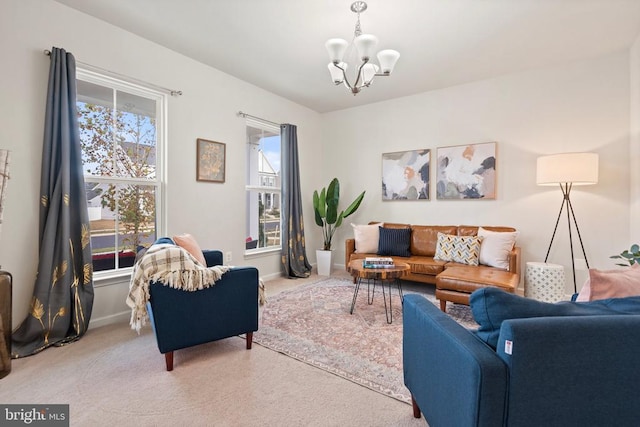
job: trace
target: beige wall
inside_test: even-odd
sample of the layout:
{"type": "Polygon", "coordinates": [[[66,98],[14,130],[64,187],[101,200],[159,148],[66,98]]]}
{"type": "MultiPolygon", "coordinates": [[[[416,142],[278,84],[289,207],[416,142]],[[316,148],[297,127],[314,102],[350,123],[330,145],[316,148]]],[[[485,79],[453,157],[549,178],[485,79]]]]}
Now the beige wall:
{"type": "MultiPolygon", "coordinates": [[[[301,180],[304,201],[310,205],[313,188],[318,179],[317,163],[320,158],[320,115],[315,112],[105,23],[49,0],[0,1],[0,43],[3,53],[3,74],[0,80],[0,147],[12,150],[11,180],[9,184],[0,248],[0,265],[14,275],[14,297],[13,312],[16,326],[26,315],[37,268],[38,244],[38,203],[45,100],[49,60],[42,52],[52,46],[61,47],[74,54],[76,60],[154,84],[183,91],[183,96],[169,98],[167,214],[168,235],[190,231],[203,247],[232,251],[234,265],[256,265],[263,276],[280,275],[280,253],[247,259],[243,257],[245,234],[244,194],[245,160],[245,121],[235,115],[239,110],[277,122],[289,122],[298,125],[300,165],[305,172],[301,180]],[[195,180],[195,160],[196,138],[203,138],[227,143],[226,183],[222,184],[202,183],[195,180]]],[[[97,287],[92,322],[108,321],[129,316],[125,301],[128,284],[126,280],[107,286],[97,287]]],[[[313,247],[320,236],[309,235],[307,241],[313,247]]],[[[311,228],[314,219],[310,214],[307,219],[311,228]]]]}
{"type": "MultiPolygon", "coordinates": [[[[541,155],[563,152],[592,151],[600,155],[600,181],[598,185],[573,188],[572,200],[591,267],[612,268],[613,264],[609,257],[627,247],[629,231],[629,53],[622,52],[611,56],[515,74],[323,115],[323,139],[326,159],[334,152],[333,161],[327,164],[326,178],[336,174],[342,181],[348,198],[365,189],[367,194],[360,210],[348,222],[362,223],[375,220],[428,224],[510,225],[520,229],[519,244],[523,250],[523,261],[543,261],[562,199],[558,187],[537,187],[535,173],[536,158],[541,155]],[[497,200],[473,201],[438,201],[432,184],[430,201],[381,201],[381,153],[427,148],[432,149],[431,183],[435,183],[436,147],[497,141],[497,200]]],[[[563,215],[549,261],[567,266],[567,277],[571,279],[569,250],[566,220],[563,215]]],[[[349,226],[342,228],[336,240],[340,241],[352,233],[349,226]]],[[[583,282],[587,271],[578,271],[578,289],[583,282]]],[[[573,291],[573,279],[567,281],[567,294],[573,291]]]]}

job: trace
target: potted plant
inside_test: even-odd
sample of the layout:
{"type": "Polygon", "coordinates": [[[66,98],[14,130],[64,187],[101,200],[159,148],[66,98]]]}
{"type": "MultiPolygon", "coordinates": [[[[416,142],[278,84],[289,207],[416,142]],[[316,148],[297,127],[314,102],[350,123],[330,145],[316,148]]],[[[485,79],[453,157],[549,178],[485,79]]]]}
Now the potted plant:
{"type": "Polygon", "coordinates": [[[611,256],[610,258],[615,259],[622,259],[626,260],[626,264],[622,263],[618,263],[615,265],[624,266],[631,266],[636,263],[640,264],[640,246],[637,244],[633,244],[629,250],[625,250],[618,255],[611,256]]]}
{"type": "Polygon", "coordinates": [[[365,194],[364,190],[345,210],[338,212],[340,185],[338,179],[334,178],[327,188],[322,188],[319,194],[317,190],[313,192],[313,202],[316,224],[322,228],[323,234],[323,250],[317,250],[318,275],[330,275],[331,269],[331,259],[332,239],[336,230],[342,223],[343,219],[351,215],[357,210],[365,194]]]}

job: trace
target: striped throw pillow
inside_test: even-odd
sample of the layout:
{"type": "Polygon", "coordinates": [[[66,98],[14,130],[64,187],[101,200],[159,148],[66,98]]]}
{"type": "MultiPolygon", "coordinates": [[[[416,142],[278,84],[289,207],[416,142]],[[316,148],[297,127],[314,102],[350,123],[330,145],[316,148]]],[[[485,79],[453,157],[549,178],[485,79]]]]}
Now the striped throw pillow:
{"type": "Polygon", "coordinates": [[[407,228],[391,228],[379,227],[379,234],[378,255],[407,257],[411,256],[410,247],[411,233],[411,229],[407,228]]]}

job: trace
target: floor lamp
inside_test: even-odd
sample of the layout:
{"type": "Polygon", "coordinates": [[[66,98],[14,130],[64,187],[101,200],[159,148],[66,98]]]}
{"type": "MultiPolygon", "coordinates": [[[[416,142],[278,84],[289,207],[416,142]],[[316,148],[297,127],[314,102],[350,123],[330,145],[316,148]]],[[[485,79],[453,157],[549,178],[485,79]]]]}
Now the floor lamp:
{"type": "Polygon", "coordinates": [[[564,153],[554,155],[542,156],[537,159],[537,185],[559,185],[563,195],[563,199],[545,259],[546,264],[563,211],[566,206],[566,213],[569,235],[574,287],[574,292],[577,292],[571,218],[575,227],[587,268],[589,268],[586,254],[570,197],[571,190],[574,185],[592,185],[598,182],[598,153],[564,153]]]}

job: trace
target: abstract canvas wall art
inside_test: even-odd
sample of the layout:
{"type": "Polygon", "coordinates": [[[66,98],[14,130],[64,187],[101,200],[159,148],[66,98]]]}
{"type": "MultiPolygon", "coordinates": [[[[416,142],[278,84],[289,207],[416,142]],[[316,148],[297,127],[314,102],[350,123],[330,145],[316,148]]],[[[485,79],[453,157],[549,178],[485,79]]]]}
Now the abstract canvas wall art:
{"type": "Polygon", "coordinates": [[[496,142],[484,143],[437,148],[437,169],[436,196],[438,200],[465,199],[496,199],[496,142]]]}
{"type": "Polygon", "coordinates": [[[415,150],[382,154],[382,200],[429,200],[430,170],[430,156],[431,150],[427,149],[415,150]]]}

